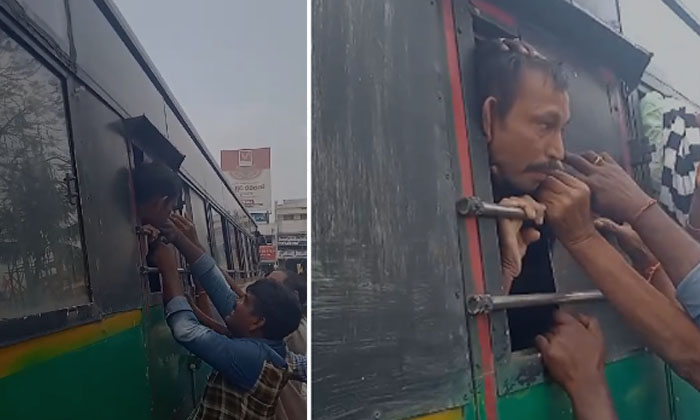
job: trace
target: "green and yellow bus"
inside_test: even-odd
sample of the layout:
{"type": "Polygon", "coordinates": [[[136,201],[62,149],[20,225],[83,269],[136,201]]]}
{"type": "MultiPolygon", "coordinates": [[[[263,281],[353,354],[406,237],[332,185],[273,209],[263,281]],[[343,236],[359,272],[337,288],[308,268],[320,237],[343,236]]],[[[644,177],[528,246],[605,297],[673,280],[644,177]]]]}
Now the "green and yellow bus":
{"type": "MultiPolygon", "coordinates": [[[[219,262],[242,282],[258,274],[258,256],[252,233],[257,226],[236,197],[233,188],[113,4],[110,0],[54,1],[1,0],[0,5],[0,420],[185,419],[200,397],[209,368],[175,343],[164,320],[158,270],[147,266],[135,212],[130,171],[143,161],[159,160],[177,170],[186,185],[180,210],[192,216],[199,235],[219,262]]],[[[182,269],[183,281],[189,283],[186,269],[182,269]]]]}
{"type": "MultiPolygon", "coordinates": [[[[314,419],[532,420],[573,418],[567,395],[548,379],[535,348],[512,348],[506,308],[556,305],[597,316],[607,339],[606,373],[620,419],[689,420],[700,417],[700,396],[652,353],[596,290],[562,247],[555,247],[551,261],[555,287],[536,299],[526,295],[503,297],[496,221],[457,210],[470,196],[493,202],[487,145],[480,126],[481,109],[476,92],[474,46],[483,38],[520,37],[548,56],[563,62],[571,69],[570,94],[572,118],[565,135],[569,151],[605,150],[637,175],[648,173],[649,151],[643,147],[634,101],[650,55],[574,2],[561,0],[362,0],[348,1],[312,0],[312,205],[313,209],[312,408],[314,419]]],[[[585,1],[603,7],[615,7],[615,1],[585,1]]]]}

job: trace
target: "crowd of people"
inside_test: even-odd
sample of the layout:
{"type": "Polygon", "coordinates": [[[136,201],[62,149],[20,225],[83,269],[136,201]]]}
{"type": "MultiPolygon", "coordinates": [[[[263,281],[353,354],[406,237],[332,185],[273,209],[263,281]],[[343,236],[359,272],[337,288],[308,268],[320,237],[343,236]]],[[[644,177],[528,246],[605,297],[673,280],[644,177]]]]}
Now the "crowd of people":
{"type": "Polygon", "coordinates": [[[306,280],[291,271],[275,271],[246,285],[239,284],[220,268],[202,245],[192,222],[175,211],[182,192],[182,184],[178,175],[164,164],[151,162],[141,164],[134,172],[135,195],[140,222],[148,236],[144,249],[148,261],[158,267],[161,278],[166,320],[175,340],[214,369],[207,382],[203,397],[192,414],[191,419],[265,419],[294,420],[306,418],[306,402],[305,387],[307,371],[306,360],[306,280]],[[178,259],[175,250],[186,260],[195,284],[193,296],[188,294],[178,271],[178,259]]]}
{"type": "MultiPolygon", "coordinates": [[[[571,154],[565,151],[563,133],[570,116],[566,78],[559,64],[549,60],[520,40],[499,39],[484,42],[477,49],[482,106],[482,124],[490,155],[494,193],[502,205],[521,208],[527,220],[500,219],[498,225],[504,290],[510,293],[547,291],[553,281],[550,258],[554,240],[561,243],[631,327],[638,331],[650,347],[690,384],[700,390],[700,230],[700,193],[695,195],[686,227],[679,225],[606,153],[571,154]],[[602,233],[616,240],[622,252],[612,245],[602,233]]],[[[514,348],[535,345],[539,350],[548,373],[570,396],[577,419],[615,419],[616,415],[604,375],[605,352],[603,335],[596,319],[582,314],[568,313],[548,306],[529,311],[527,318],[512,310],[509,317],[514,348]]]]}

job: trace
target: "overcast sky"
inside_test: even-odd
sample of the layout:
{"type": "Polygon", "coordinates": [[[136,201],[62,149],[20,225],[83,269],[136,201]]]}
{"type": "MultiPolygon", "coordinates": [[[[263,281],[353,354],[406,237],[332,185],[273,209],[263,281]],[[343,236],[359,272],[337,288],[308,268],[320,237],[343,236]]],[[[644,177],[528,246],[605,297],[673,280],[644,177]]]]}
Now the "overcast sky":
{"type": "Polygon", "coordinates": [[[215,157],[220,161],[220,150],[271,146],[272,195],[274,200],[306,197],[306,0],[267,1],[251,0],[113,0],[215,157]]]}

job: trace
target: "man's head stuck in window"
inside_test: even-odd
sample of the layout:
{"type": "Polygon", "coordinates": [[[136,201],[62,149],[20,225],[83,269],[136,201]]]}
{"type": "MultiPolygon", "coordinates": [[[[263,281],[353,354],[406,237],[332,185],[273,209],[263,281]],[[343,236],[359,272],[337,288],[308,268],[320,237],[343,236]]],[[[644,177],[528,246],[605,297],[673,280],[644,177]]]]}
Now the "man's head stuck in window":
{"type": "Polygon", "coordinates": [[[543,57],[523,41],[499,39],[482,42],[477,47],[478,84],[482,108],[482,126],[488,142],[491,165],[495,181],[522,192],[534,192],[552,169],[558,167],[564,156],[563,130],[570,118],[569,99],[567,92],[567,81],[561,65],[543,57]]]}
{"type": "Polygon", "coordinates": [[[302,314],[300,303],[296,295],[288,288],[279,282],[272,279],[261,279],[247,287],[245,296],[239,297],[234,311],[225,318],[225,322],[229,330],[237,337],[253,337],[277,340],[283,339],[297,329],[301,320],[302,314]]]}
{"type": "Polygon", "coordinates": [[[162,226],[176,208],[182,192],[182,182],[177,174],[167,166],[157,162],[149,162],[139,165],[135,170],[133,176],[137,209],[141,224],[149,224],[158,227],[162,226]]]}

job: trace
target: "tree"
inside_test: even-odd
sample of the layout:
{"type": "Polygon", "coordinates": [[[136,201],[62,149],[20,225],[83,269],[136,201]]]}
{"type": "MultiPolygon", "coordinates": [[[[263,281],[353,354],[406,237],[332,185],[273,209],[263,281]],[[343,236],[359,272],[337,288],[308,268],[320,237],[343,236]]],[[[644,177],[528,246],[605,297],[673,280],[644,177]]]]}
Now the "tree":
{"type": "Polygon", "coordinates": [[[75,304],[87,297],[77,209],[67,198],[64,176],[73,174],[62,82],[58,78],[7,35],[0,33],[0,267],[4,266],[5,295],[10,305],[0,305],[0,316],[18,316],[75,304]]]}

